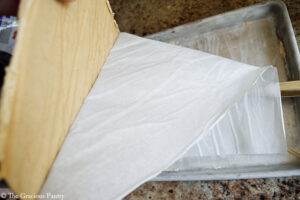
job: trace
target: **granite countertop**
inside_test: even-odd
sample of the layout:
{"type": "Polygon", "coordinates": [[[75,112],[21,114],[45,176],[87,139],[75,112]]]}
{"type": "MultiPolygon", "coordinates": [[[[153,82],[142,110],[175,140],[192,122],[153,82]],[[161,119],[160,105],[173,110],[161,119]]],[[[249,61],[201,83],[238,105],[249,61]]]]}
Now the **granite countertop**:
{"type": "MultiPolygon", "coordinates": [[[[164,0],[166,1],[158,0],[109,0],[113,11],[115,12],[115,18],[121,31],[143,36],[162,31],[167,29],[173,27],[222,13],[254,4],[264,2],[267,0],[212,0],[164,0]]],[[[288,10],[294,29],[298,45],[300,44],[300,0],[284,0],[288,10]]]]}
{"type": "Polygon", "coordinates": [[[212,199],[261,199],[300,199],[300,177],[291,177],[289,178],[279,178],[257,179],[238,180],[214,181],[199,181],[177,182],[151,182],[145,183],[125,198],[125,200],[139,200],[143,199],[160,200],[170,200],[181,199],[185,200],[212,199]]]}
{"type": "MultiPolygon", "coordinates": [[[[120,29],[122,31],[142,36],[154,33],[183,24],[243,7],[265,1],[263,0],[193,0],[110,0],[110,2],[120,29]]],[[[128,200],[153,199],[158,200],[188,199],[192,200],[199,199],[284,199],[300,199],[300,177],[285,177],[283,178],[251,179],[243,180],[207,181],[168,182],[148,182],[142,185],[124,199],[128,200]]],[[[298,46],[300,46],[300,0],[284,0],[287,6],[296,36],[298,46]]]]}

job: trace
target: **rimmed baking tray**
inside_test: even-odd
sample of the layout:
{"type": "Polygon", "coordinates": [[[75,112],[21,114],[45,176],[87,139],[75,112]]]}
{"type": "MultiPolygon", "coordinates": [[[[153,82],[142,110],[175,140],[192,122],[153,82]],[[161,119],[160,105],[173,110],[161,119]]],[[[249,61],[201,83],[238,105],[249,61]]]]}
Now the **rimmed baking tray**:
{"type": "MultiPolygon", "coordinates": [[[[281,1],[271,1],[240,9],[191,23],[179,26],[162,32],[147,36],[147,38],[200,50],[257,66],[265,66],[272,65],[277,67],[280,81],[299,80],[300,66],[300,61],[299,52],[290,19],[285,4],[281,1]]],[[[235,155],[233,160],[232,156],[223,156],[204,158],[194,158],[184,162],[180,160],[168,169],[152,180],[172,181],[175,180],[205,180],[232,179],[274,177],[300,175],[300,162],[295,156],[288,154],[268,154],[266,155],[235,155]]],[[[288,146],[300,153],[300,98],[283,98],[282,101],[287,141],[288,146]]]]}

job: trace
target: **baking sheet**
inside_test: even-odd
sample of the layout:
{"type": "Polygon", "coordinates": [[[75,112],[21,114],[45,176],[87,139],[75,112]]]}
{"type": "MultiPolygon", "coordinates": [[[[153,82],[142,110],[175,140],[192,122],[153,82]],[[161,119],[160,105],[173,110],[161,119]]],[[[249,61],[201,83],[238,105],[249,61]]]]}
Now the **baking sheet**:
{"type": "MultiPolygon", "coordinates": [[[[283,3],[279,1],[274,1],[245,8],[189,24],[184,25],[162,32],[147,37],[149,38],[204,51],[246,63],[259,66],[272,65],[276,67],[278,71],[280,81],[284,81],[297,79],[299,74],[299,59],[298,50],[286,9],[283,3]]],[[[230,178],[246,177],[250,176],[250,172],[254,170],[254,177],[275,176],[282,176],[290,174],[300,174],[300,166],[297,159],[293,156],[289,155],[255,155],[251,156],[240,154],[236,158],[229,162],[228,156],[220,155],[213,157],[184,158],[180,160],[164,173],[157,177],[155,180],[180,180],[203,179],[222,179],[227,177],[226,174],[231,174],[230,178]],[[210,170],[218,170],[220,174],[213,176],[210,170]],[[273,171],[272,166],[277,166],[278,173],[273,171]],[[269,169],[271,174],[264,172],[269,169]],[[249,168],[246,171],[241,168],[249,168]]],[[[298,100],[291,98],[283,98],[283,103],[284,119],[288,145],[299,152],[300,145],[299,109],[298,100]]]]}

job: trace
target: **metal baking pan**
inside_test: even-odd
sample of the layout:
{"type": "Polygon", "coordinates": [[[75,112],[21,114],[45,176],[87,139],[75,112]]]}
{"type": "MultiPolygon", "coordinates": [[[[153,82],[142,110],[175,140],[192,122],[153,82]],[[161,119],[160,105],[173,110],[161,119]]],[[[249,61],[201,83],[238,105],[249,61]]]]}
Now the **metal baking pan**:
{"type": "MultiPolygon", "coordinates": [[[[285,4],[281,1],[270,1],[268,2],[247,7],[180,26],[148,36],[147,38],[200,50],[257,66],[265,66],[272,65],[277,67],[280,81],[299,80],[300,64],[299,52],[290,19],[285,4]]],[[[269,155],[237,155],[233,162],[229,157],[220,157],[189,160],[189,166],[185,167],[179,160],[175,164],[152,180],[156,181],[197,180],[210,180],[233,179],[275,177],[300,175],[300,164],[299,159],[290,154],[279,155],[275,154],[269,155]],[[215,167],[217,163],[219,167],[215,167]]],[[[282,101],[286,133],[288,147],[300,153],[300,98],[283,98],[282,101]]]]}

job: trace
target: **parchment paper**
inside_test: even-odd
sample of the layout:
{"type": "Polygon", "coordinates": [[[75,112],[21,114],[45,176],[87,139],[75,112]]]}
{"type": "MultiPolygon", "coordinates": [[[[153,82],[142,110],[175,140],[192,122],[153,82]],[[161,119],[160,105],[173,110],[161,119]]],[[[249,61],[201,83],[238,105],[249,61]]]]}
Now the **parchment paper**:
{"type": "Polygon", "coordinates": [[[173,163],[192,147],[197,141],[213,133],[214,128],[227,130],[226,125],[222,125],[223,120],[231,119],[236,122],[240,116],[237,112],[245,110],[248,103],[258,106],[254,115],[258,118],[250,121],[262,129],[246,129],[250,136],[253,131],[261,130],[261,138],[272,136],[273,130],[277,130],[271,143],[277,148],[273,149],[271,144],[268,151],[280,151],[285,148],[284,143],[277,141],[284,137],[279,87],[276,68],[270,67],[256,67],[234,61],[202,52],[121,33],[108,58],[97,80],[85,101],[52,168],[41,193],[65,194],[65,199],[119,199],[123,197],[141,184],[155,176],[173,163]],[[261,113],[269,110],[268,117],[276,115],[277,122],[271,121],[275,118],[265,119],[266,115],[261,113]],[[268,103],[269,107],[265,109],[259,109],[260,105],[268,105],[261,102],[262,98],[268,103]],[[267,127],[263,127],[265,120],[271,120],[267,127]],[[257,83],[261,83],[254,91],[249,93],[257,83]],[[251,96],[257,93],[254,98],[251,96]]]}

